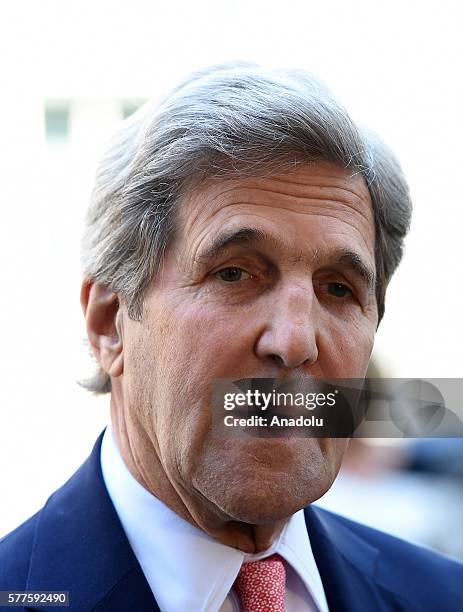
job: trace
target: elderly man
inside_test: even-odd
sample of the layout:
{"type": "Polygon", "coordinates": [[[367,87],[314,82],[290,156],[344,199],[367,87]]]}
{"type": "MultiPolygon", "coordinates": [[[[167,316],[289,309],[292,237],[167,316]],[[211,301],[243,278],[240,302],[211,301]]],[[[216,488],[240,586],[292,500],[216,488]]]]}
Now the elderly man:
{"type": "Polygon", "coordinates": [[[386,287],[401,258],[411,210],[407,186],[396,160],[377,138],[360,130],[326,89],[310,75],[299,71],[268,70],[240,63],[194,73],[159,104],[148,103],[122,125],[99,169],[84,236],[84,279],[81,294],[89,341],[100,369],[88,388],[111,394],[111,424],[99,438],[89,459],[38,513],[0,542],[0,589],[12,591],[69,591],[70,609],[107,611],[358,610],[463,610],[463,568],[456,562],[311,506],[333,485],[347,445],[346,438],[222,436],[211,424],[211,389],[215,379],[270,378],[305,379],[364,378],[378,325],[383,315],[386,287]]]}

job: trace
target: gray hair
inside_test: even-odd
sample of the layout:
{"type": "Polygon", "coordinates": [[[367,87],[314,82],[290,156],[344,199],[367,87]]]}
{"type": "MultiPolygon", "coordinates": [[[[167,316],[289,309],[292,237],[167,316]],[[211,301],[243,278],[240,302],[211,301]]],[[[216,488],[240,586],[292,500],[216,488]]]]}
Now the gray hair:
{"type": "MultiPolygon", "coordinates": [[[[298,70],[268,69],[245,63],[235,63],[205,69],[190,76],[159,103],[149,101],[122,123],[98,169],[85,226],[82,261],[85,277],[108,287],[124,300],[131,318],[138,320],[142,318],[144,292],[159,270],[174,231],[176,205],[186,193],[207,178],[223,178],[233,176],[254,176],[288,170],[301,163],[319,160],[334,162],[363,176],[371,194],[376,228],[375,258],[377,278],[376,292],[379,320],[383,317],[386,287],[402,256],[404,239],[410,224],[411,204],[407,183],[396,159],[378,137],[356,126],[345,110],[319,81],[307,72],[298,70]]],[[[94,378],[83,383],[90,390],[101,394],[110,390],[110,377],[100,370],[94,378]]]]}

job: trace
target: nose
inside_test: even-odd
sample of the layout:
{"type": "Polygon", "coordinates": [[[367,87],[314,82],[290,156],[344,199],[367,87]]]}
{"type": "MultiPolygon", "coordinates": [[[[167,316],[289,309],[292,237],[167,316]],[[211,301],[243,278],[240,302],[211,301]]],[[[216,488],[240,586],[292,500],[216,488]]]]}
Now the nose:
{"type": "Polygon", "coordinates": [[[315,318],[315,304],[313,287],[306,284],[302,286],[284,288],[277,296],[273,295],[271,300],[265,306],[265,325],[255,345],[255,354],[263,361],[269,361],[281,368],[290,369],[310,365],[316,362],[318,358],[317,333],[317,324],[315,318]]]}

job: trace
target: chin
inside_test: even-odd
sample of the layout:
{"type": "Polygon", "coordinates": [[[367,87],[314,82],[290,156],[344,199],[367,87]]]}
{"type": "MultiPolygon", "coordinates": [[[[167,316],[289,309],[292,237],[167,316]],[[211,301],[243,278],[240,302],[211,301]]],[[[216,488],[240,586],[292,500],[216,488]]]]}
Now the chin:
{"type": "Polygon", "coordinates": [[[299,500],[278,499],[267,496],[262,498],[245,496],[241,499],[227,500],[227,505],[223,509],[231,520],[252,525],[264,525],[287,519],[296,512],[307,505],[299,500]]]}
{"type": "Polygon", "coordinates": [[[240,480],[234,480],[223,487],[202,491],[212,504],[231,520],[252,524],[266,524],[285,519],[319,498],[327,491],[332,484],[332,480],[320,479],[320,474],[307,478],[301,479],[287,473],[281,473],[265,474],[257,472],[246,477],[242,474],[240,480]]]}
{"type": "Polygon", "coordinates": [[[330,488],[338,472],[340,461],[336,453],[324,451],[321,439],[300,439],[281,441],[277,444],[270,440],[254,440],[246,442],[226,441],[220,448],[215,444],[204,453],[191,481],[202,499],[207,499],[211,510],[215,509],[217,516],[251,524],[264,524],[284,519],[318,499],[330,488]]]}

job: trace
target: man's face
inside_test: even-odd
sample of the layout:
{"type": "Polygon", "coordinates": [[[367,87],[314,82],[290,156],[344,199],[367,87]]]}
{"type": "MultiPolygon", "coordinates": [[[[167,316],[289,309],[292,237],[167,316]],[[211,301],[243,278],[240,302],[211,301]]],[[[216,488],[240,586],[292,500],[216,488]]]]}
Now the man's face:
{"type": "Polygon", "coordinates": [[[180,203],[177,234],[167,254],[162,272],[147,291],[142,322],[136,322],[124,317],[122,394],[128,419],[152,443],[168,479],[198,522],[231,519],[255,524],[284,518],[325,494],[336,476],[347,444],[344,439],[290,438],[219,438],[211,427],[211,381],[221,378],[281,377],[356,378],[364,377],[373,345],[377,319],[374,279],[375,230],[370,195],[362,178],[330,163],[323,162],[300,166],[293,172],[272,177],[209,181],[191,193],[180,203]]]}

